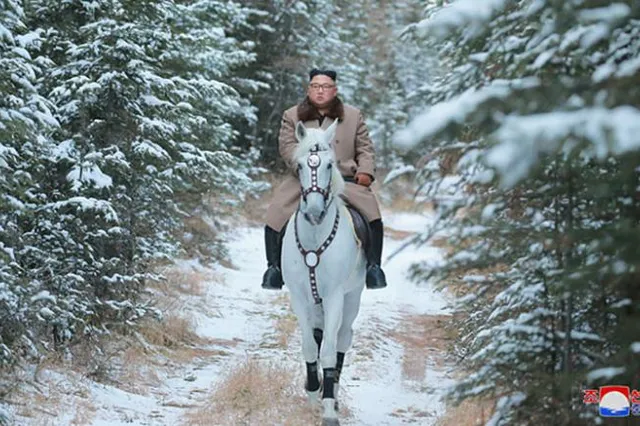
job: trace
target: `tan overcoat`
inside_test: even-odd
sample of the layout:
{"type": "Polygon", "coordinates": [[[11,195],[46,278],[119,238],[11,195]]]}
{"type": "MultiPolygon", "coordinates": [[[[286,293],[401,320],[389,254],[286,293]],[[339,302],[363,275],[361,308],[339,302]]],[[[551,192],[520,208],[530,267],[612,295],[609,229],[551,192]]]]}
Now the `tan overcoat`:
{"type": "MultiPolygon", "coordinates": [[[[343,176],[352,177],[359,173],[366,173],[375,178],[375,154],[373,144],[369,136],[367,128],[360,110],[344,103],[344,119],[337,126],[335,139],[333,143],[338,168],[343,176]]],[[[275,190],[272,201],[267,211],[266,225],[279,232],[298,207],[300,196],[300,184],[295,172],[295,165],[292,157],[298,142],[295,136],[295,127],[298,120],[297,105],[286,110],[283,115],[279,136],[279,152],[289,169],[289,173],[284,180],[275,190]]],[[[346,182],[343,197],[371,221],[381,218],[379,207],[375,194],[371,189],[354,183],[346,182]]],[[[310,120],[303,123],[307,128],[319,128],[319,120],[310,120]]],[[[326,117],[322,124],[322,128],[326,129],[333,123],[333,119],[326,117]]]]}

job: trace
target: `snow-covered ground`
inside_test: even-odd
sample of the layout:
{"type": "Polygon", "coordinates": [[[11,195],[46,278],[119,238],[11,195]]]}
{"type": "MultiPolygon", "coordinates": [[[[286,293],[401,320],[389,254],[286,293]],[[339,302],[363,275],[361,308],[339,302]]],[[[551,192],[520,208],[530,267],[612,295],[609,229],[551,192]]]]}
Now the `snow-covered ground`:
{"type": "MultiPolygon", "coordinates": [[[[58,402],[59,412],[46,411],[44,418],[51,423],[20,418],[19,424],[92,425],[98,426],[135,425],[185,425],[187,415],[205,404],[212,391],[220,382],[249,358],[275,361],[303,374],[303,363],[297,329],[284,347],[277,344],[276,319],[288,314],[286,289],[280,292],[263,291],[260,287],[260,280],[265,266],[262,228],[240,227],[228,236],[231,265],[215,267],[216,279],[206,283],[204,296],[186,296],[182,314],[195,319],[197,333],[212,340],[208,349],[220,349],[220,356],[209,357],[159,373],[156,383],[136,393],[126,392],[119,387],[100,384],[79,378],[76,383],[54,371],[44,371],[39,375],[49,383],[58,383],[69,396],[58,402]],[[81,400],[77,394],[79,389],[83,389],[81,400]]],[[[442,350],[419,341],[416,347],[415,330],[421,326],[416,319],[447,315],[445,298],[428,285],[417,286],[406,278],[407,267],[414,261],[438,262],[442,255],[438,248],[426,246],[419,248],[410,247],[383,265],[389,284],[387,289],[374,291],[364,290],[360,315],[355,324],[354,348],[346,357],[340,399],[346,410],[343,425],[395,425],[408,424],[433,425],[445,407],[439,398],[445,387],[452,383],[442,361],[442,350]]],[[[385,226],[404,232],[423,230],[431,218],[408,213],[386,215],[385,226]]],[[[385,253],[393,253],[404,241],[386,238],[385,253]]],[[[194,262],[184,262],[180,266],[187,269],[206,269],[194,262]]],[[[213,418],[209,424],[219,424],[213,418]]]]}

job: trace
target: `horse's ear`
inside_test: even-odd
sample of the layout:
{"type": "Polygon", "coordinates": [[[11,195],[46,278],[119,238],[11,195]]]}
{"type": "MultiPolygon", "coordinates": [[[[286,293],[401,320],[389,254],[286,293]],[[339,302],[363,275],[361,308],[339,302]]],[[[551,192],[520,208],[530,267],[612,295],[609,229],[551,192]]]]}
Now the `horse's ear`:
{"type": "Polygon", "coordinates": [[[306,136],[307,135],[307,131],[305,127],[301,121],[298,121],[296,126],[295,133],[296,137],[300,143],[306,136]]]}
{"type": "Polygon", "coordinates": [[[338,123],[338,119],[335,119],[331,125],[326,129],[325,133],[326,141],[329,145],[332,143],[336,135],[336,130],[338,123]]]}

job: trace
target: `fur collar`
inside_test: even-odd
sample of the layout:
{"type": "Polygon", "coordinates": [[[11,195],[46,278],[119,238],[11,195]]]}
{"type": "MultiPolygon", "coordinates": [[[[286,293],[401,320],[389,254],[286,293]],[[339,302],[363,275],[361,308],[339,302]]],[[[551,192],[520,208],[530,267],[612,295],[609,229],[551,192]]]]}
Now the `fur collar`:
{"type": "MultiPolygon", "coordinates": [[[[311,102],[307,96],[297,107],[297,111],[298,119],[303,122],[320,119],[321,115],[315,106],[311,102]]],[[[343,121],[344,117],[344,107],[340,98],[336,97],[333,102],[330,109],[326,115],[326,117],[343,121]]]]}

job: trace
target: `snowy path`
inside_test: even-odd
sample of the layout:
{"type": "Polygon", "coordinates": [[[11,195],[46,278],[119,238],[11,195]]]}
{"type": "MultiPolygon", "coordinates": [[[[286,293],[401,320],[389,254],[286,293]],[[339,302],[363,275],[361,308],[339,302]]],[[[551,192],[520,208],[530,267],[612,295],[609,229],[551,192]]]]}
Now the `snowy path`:
{"type": "MultiPolygon", "coordinates": [[[[194,421],[190,414],[209,403],[212,390],[250,358],[274,362],[288,370],[295,371],[301,386],[303,365],[297,329],[290,334],[287,344],[283,346],[277,322],[291,318],[286,291],[274,292],[261,290],[259,283],[264,267],[263,236],[261,228],[237,228],[229,242],[230,257],[234,263],[227,268],[218,265],[216,272],[223,279],[208,283],[205,297],[193,298],[185,304],[184,312],[196,320],[198,334],[213,340],[208,349],[218,349],[219,355],[206,357],[199,362],[172,369],[173,373],[165,373],[150,390],[136,393],[126,392],[116,387],[87,383],[87,424],[79,420],[78,403],[70,404],[51,425],[91,424],[96,426],[133,425],[226,424],[212,419],[194,421]]],[[[354,348],[347,355],[342,380],[341,401],[345,409],[344,425],[395,425],[408,424],[433,425],[444,408],[438,397],[450,382],[440,361],[441,349],[430,345],[420,330],[437,323],[428,319],[447,314],[443,297],[428,286],[418,287],[404,278],[408,267],[415,260],[438,261],[441,255],[437,248],[424,247],[419,250],[410,248],[384,265],[390,287],[381,291],[364,291],[361,312],[355,324],[354,348]]],[[[385,223],[397,230],[410,231],[421,226],[426,219],[412,215],[393,215],[385,223]]],[[[401,245],[402,241],[386,238],[385,253],[389,254],[401,245]]],[[[183,263],[182,268],[202,268],[193,263],[183,263]]],[[[248,421],[239,424],[253,424],[248,421]]]]}

